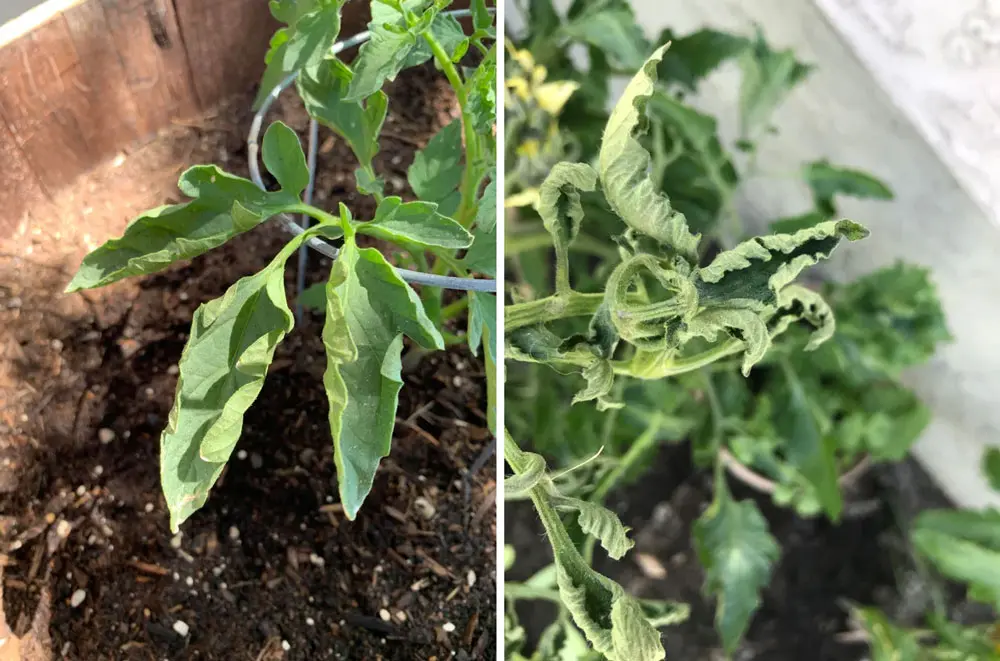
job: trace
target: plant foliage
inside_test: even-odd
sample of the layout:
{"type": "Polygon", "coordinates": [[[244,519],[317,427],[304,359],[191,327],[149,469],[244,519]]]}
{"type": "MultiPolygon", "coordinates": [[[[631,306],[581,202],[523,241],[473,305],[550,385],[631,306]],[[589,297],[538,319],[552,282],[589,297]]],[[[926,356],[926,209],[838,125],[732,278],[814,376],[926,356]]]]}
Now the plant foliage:
{"type": "MultiPolygon", "coordinates": [[[[528,658],[515,604],[525,598],[558,602],[560,611],[530,659],[618,658],[613,631],[650,642],[629,652],[636,659],[663,659],[663,645],[648,632],[660,623],[632,611],[614,617],[615,585],[589,568],[595,546],[607,537],[579,519],[579,510],[558,506],[569,497],[599,506],[614,487],[641,474],[661,442],[689,439],[697,465],[712,468],[716,495],[692,529],[693,544],[706,573],[705,593],[716,599],[716,625],[726,653],[737,652],[781,552],[754,500],[736,500],[726,482],[733,465],[756,474],[776,502],[806,516],[841,516],[843,476],[859,464],[902,459],[930,419],[928,409],[899,381],[903,370],[926,362],[949,334],[928,270],[901,262],[848,283],[822,283],[810,269],[829,258],[841,244],[866,237],[866,228],[837,214],[840,197],[891,200],[889,186],[867,173],[819,159],[802,167],[802,186],[812,206],[794,217],[774,219],[765,235],[747,236],[734,196],[757,171],[757,142],[774,132],[770,115],[813,70],[788,51],[772,48],[759,30],[749,37],[704,29],[683,36],[666,29],[655,48],[644,40],[626,0],[604,0],[594,3],[574,2],[565,16],[546,2],[530,2],[528,32],[508,52],[506,89],[506,255],[509,278],[505,325],[508,490],[533,501],[554,552],[555,566],[524,582],[507,582],[509,658],[528,658]],[[684,100],[704,78],[725,65],[741,71],[736,118],[740,134],[730,150],[719,133],[717,120],[684,100]],[[633,77],[608,113],[610,77],[628,70],[633,77]],[[568,52],[583,46],[589,56],[582,68],[568,52]]],[[[671,605],[674,623],[686,615],[683,605],[671,605]]],[[[630,546],[615,536],[614,558],[630,546]]],[[[616,534],[628,532],[608,509],[616,534]]]]}
{"type": "MultiPolygon", "coordinates": [[[[271,12],[283,25],[272,40],[257,106],[288,76],[297,76],[297,88],[311,117],[347,142],[357,159],[357,190],[378,202],[374,219],[355,219],[342,204],[335,214],[302,202],[311,175],[298,136],[280,121],[270,125],[263,139],[262,160],[278,184],[278,190],[263,191],[252,182],[209,165],[193,167],[181,176],[178,188],[192,200],[142,213],[124,232],[88,255],[66,290],[74,291],[104,286],[127,277],[147,275],[202,254],[282,213],[306,214],[319,223],[289,241],[266,267],[234,283],[223,296],[198,307],[181,361],[175,401],[161,439],[161,480],[174,531],[203,505],[240,439],[244,415],[260,394],[277,347],[296,324],[286,298],[284,271],[288,257],[315,236],[341,240],[327,283],[304,294],[325,316],[323,334],[327,363],[324,379],[340,496],[346,515],[353,520],[370,491],[380,460],[389,453],[401,380],[401,357],[407,342],[438,351],[445,346],[440,288],[424,286],[419,294],[378,250],[359,246],[357,236],[366,235],[401,247],[405,266],[426,267],[432,258],[436,275],[495,274],[495,49],[492,17],[482,1],[473,3],[474,33],[466,35],[456,18],[443,11],[451,2],[372,1],[371,37],[350,66],[333,54],[344,0],[272,0],[271,12]],[[381,87],[402,71],[432,59],[453,87],[462,114],[418,152],[408,174],[416,201],[386,195],[374,161],[390,100],[381,87]],[[459,67],[470,47],[476,49],[475,67],[459,67]]],[[[467,301],[472,311],[465,334],[473,351],[486,345],[489,361],[495,361],[496,319],[493,296],[476,292],[467,301]]]]}

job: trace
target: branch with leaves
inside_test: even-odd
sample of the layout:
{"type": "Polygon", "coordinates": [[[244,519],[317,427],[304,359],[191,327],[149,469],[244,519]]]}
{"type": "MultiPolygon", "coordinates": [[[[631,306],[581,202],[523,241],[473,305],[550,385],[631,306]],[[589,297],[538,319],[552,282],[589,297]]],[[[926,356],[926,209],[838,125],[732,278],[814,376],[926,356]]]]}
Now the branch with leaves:
{"type": "MultiPolygon", "coordinates": [[[[539,188],[535,209],[555,248],[554,293],[546,297],[515,302],[505,307],[506,359],[548,365],[565,375],[576,371],[584,380],[572,403],[595,401],[599,412],[626,407],[614,397],[617,379],[655,381],[700,370],[729,356],[738,356],[744,375],[765,357],[773,341],[795,324],[808,324],[814,329],[805,349],[814,349],[834,335],[832,310],[818,294],[794,282],[804,270],[829,257],[841,242],[865,238],[867,230],[850,220],[828,221],[788,234],[774,234],[747,239],[701,266],[699,248],[700,240],[650,175],[653,156],[643,147],[651,99],[657,96],[657,70],[668,47],[658,48],[632,79],[609,116],[595,163],[557,163],[539,188]],[[586,216],[583,195],[598,195],[621,223],[620,233],[611,237],[618,243],[619,261],[609,273],[603,292],[584,293],[574,290],[570,253],[586,216]]],[[[563,526],[558,509],[576,510],[579,529],[598,539],[613,558],[619,558],[632,546],[616,516],[598,503],[569,499],[555,491],[541,455],[525,453],[508,435],[504,455],[515,474],[505,484],[511,495],[528,494],[539,515],[553,549],[562,604],[595,650],[612,660],[622,658],[659,659],[665,656],[658,636],[639,607],[618,585],[593,571],[563,526]]],[[[744,631],[779,552],[754,504],[734,501],[725,485],[721,461],[716,468],[716,500],[695,527],[696,545],[708,575],[707,589],[721,598],[716,620],[726,648],[731,650],[744,631]]]]}
{"type": "MultiPolygon", "coordinates": [[[[272,38],[256,107],[293,78],[310,117],[344,140],[357,158],[356,189],[378,203],[373,219],[356,219],[342,203],[335,213],[309,204],[302,198],[313,176],[296,133],[278,121],[264,133],[262,160],[280,188],[271,192],[214,166],[195,166],[180,176],[179,188],[191,201],[150,210],[132,221],[120,238],[112,239],[87,256],[66,291],[96,288],[127,278],[162,271],[178,261],[194,258],[275,217],[303,213],[317,224],[291,238],[267,266],[233,284],[223,296],[198,307],[180,363],[177,392],[161,442],[161,480],[174,531],[204,504],[240,439],[244,416],[260,393],[277,346],[295,325],[283,285],[285,264],[294,251],[318,238],[339,242],[326,284],[304,295],[320,299],[327,364],[324,378],[341,502],[347,518],[354,519],[372,487],[378,464],[389,452],[399,393],[402,387],[401,360],[407,340],[426,350],[444,349],[442,288],[425,285],[419,295],[406,280],[408,272],[395,267],[376,249],[359,247],[358,236],[365,235],[397,246],[417,264],[433,263],[433,276],[495,277],[495,98],[496,45],[492,14],[483,0],[472,2],[473,33],[467,35],[445,0],[372,0],[368,39],[350,66],[336,56],[343,0],[273,0],[270,12],[284,25],[272,38]],[[404,70],[433,60],[452,86],[462,115],[418,151],[407,175],[417,200],[386,195],[374,162],[390,100],[381,88],[404,70]],[[460,65],[472,47],[479,64],[469,69],[460,65]]],[[[452,310],[469,310],[465,336],[473,352],[485,345],[488,362],[496,361],[495,295],[470,290],[452,310]]],[[[488,370],[491,413],[496,405],[493,370],[488,370]]]]}
{"type": "MultiPolygon", "coordinates": [[[[843,487],[873,464],[902,459],[930,420],[930,412],[900,380],[903,370],[926,362],[950,335],[928,270],[901,262],[849,283],[824,282],[806,269],[826,259],[840,242],[861,237],[865,230],[837,215],[840,197],[891,200],[891,188],[871,174],[821,159],[802,165],[800,182],[812,199],[811,209],[770,223],[768,236],[749,237],[735,202],[739,194],[770,176],[757,162],[758,143],[776,131],[770,115],[813,70],[791,51],[771,48],[759,30],[747,37],[704,28],[682,36],[665,29],[658,41],[671,45],[645,64],[634,54],[652,51],[626,0],[572,3],[564,16],[546,1],[526,4],[528,34],[510,51],[506,103],[509,136],[520,142],[506,145],[508,205],[505,257],[516,281],[506,283],[507,426],[513,436],[560,468],[558,484],[563,494],[602,501],[612,487],[640,476],[661,442],[689,440],[696,465],[712,471],[715,499],[693,528],[692,543],[704,568],[706,594],[717,598],[716,624],[725,650],[732,655],[749,627],[781,551],[754,501],[736,501],[726,480],[743,480],[803,516],[840,517],[843,487]],[[686,101],[708,75],[731,64],[741,72],[734,122],[740,132],[730,150],[720,135],[717,120],[686,101]],[[610,77],[637,71],[622,98],[608,114],[610,77]],[[570,55],[569,48],[586,49],[586,65],[570,55]]],[[[534,659],[560,658],[577,643],[564,608],[534,659]]],[[[518,599],[538,598],[543,572],[523,585],[514,583],[509,618],[518,599]]],[[[588,562],[595,538],[572,538],[588,562]]]]}

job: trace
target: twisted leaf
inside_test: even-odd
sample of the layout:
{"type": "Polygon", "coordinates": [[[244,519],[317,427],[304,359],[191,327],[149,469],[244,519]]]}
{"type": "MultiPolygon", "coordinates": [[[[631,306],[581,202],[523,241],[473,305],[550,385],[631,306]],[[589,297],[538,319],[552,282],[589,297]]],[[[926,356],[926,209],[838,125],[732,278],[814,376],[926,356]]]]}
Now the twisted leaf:
{"type": "Polygon", "coordinates": [[[709,307],[716,304],[728,307],[738,306],[754,310],[764,310],[777,304],[779,292],[793,281],[806,268],[828,258],[843,239],[854,241],[867,237],[869,231],[851,220],[825,222],[791,234],[766,235],[750,239],[719,255],[708,265],[697,271],[697,283],[701,306],[709,307]]]}
{"type": "Polygon", "coordinates": [[[629,528],[624,526],[616,514],[609,509],[600,504],[569,497],[560,497],[553,502],[560,511],[578,511],[578,524],[583,532],[596,538],[612,559],[621,559],[634,545],[634,541],[628,538],[629,528]]]}
{"type": "Polygon", "coordinates": [[[662,45],[647,61],[631,81],[610,115],[604,134],[599,156],[600,177],[605,195],[612,208],[628,226],[660,242],[692,264],[697,263],[697,248],[699,236],[692,234],[683,215],[673,209],[668,198],[659,191],[659,184],[650,178],[651,157],[638,140],[646,128],[646,104],[654,91],[657,74],[656,68],[667,48],[662,45]]]}
{"type": "Polygon", "coordinates": [[[540,187],[537,208],[545,227],[553,237],[557,260],[556,267],[557,290],[564,291],[569,290],[568,262],[570,245],[579,233],[584,213],[580,199],[580,191],[589,192],[595,190],[598,174],[589,165],[583,164],[557,163],[540,187]]]}
{"type": "Polygon", "coordinates": [[[541,483],[545,479],[546,465],[543,456],[533,453],[524,453],[524,466],[521,473],[504,477],[504,499],[512,501],[528,499],[530,491],[541,483]]]}

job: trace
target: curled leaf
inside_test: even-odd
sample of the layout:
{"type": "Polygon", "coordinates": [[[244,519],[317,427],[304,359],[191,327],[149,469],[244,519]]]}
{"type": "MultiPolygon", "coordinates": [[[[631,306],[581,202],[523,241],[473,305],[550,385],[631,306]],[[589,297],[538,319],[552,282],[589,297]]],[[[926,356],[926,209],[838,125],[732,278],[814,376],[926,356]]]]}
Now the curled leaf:
{"type": "Polygon", "coordinates": [[[578,522],[583,532],[596,538],[612,559],[621,559],[634,545],[634,541],[628,538],[629,528],[623,525],[617,515],[609,509],[600,504],[569,497],[560,497],[553,502],[560,511],[578,511],[578,522]]]}
{"type": "Polygon", "coordinates": [[[638,140],[647,127],[646,104],[654,92],[657,75],[657,66],[668,46],[658,48],[631,81],[610,115],[604,134],[599,156],[600,177],[604,193],[612,208],[628,226],[656,240],[692,264],[697,263],[697,248],[700,236],[690,233],[685,217],[673,208],[668,198],[659,189],[659,184],[650,177],[651,156],[638,140]]]}
{"type": "Polygon", "coordinates": [[[729,307],[737,306],[757,310],[762,310],[777,303],[779,292],[794,280],[806,268],[828,258],[843,239],[854,241],[867,237],[869,231],[859,224],[849,220],[824,222],[791,234],[768,235],[752,238],[718,255],[710,264],[699,269],[697,273],[700,301],[703,306],[717,304],[729,307]]]}
{"type": "Polygon", "coordinates": [[[523,456],[524,463],[522,472],[504,478],[504,496],[506,500],[522,500],[528,497],[530,490],[539,485],[545,477],[546,469],[545,459],[540,455],[526,452],[523,456]]]}

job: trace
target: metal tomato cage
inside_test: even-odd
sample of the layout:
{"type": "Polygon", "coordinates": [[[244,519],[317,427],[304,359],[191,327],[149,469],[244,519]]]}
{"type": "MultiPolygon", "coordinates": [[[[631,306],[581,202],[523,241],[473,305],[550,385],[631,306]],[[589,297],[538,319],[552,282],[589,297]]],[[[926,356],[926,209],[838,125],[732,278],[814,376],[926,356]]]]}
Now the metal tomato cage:
{"type": "MultiPolygon", "coordinates": [[[[254,116],[247,139],[249,167],[252,180],[260,189],[266,189],[259,168],[259,137],[265,116],[273,103],[298,77],[298,72],[292,72],[272,90],[254,116]]],[[[393,267],[403,280],[410,283],[456,290],[490,292],[496,292],[496,280],[491,280],[437,275],[393,267]]],[[[304,194],[304,203],[311,204],[313,199],[318,143],[318,122],[311,117],[309,126],[307,160],[310,178],[304,194]]],[[[298,223],[286,214],[279,214],[278,218],[285,229],[295,235],[305,232],[311,220],[308,215],[302,215],[298,223]]],[[[346,40],[336,43],[331,50],[333,55],[366,42],[371,36],[370,31],[364,31],[346,40]]],[[[332,259],[336,259],[339,251],[336,247],[316,236],[307,241],[307,246],[332,259]]],[[[298,296],[304,289],[304,279],[309,253],[304,247],[299,250],[296,287],[298,296]]],[[[459,17],[472,15],[471,9],[447,11],[442,14],[459,17]]],[[[301,304],[296,302],[296,318],[301,317],[301,304]]],[[[495,8],[488,8],[489,13],[495,13],[495,8]]]]}

